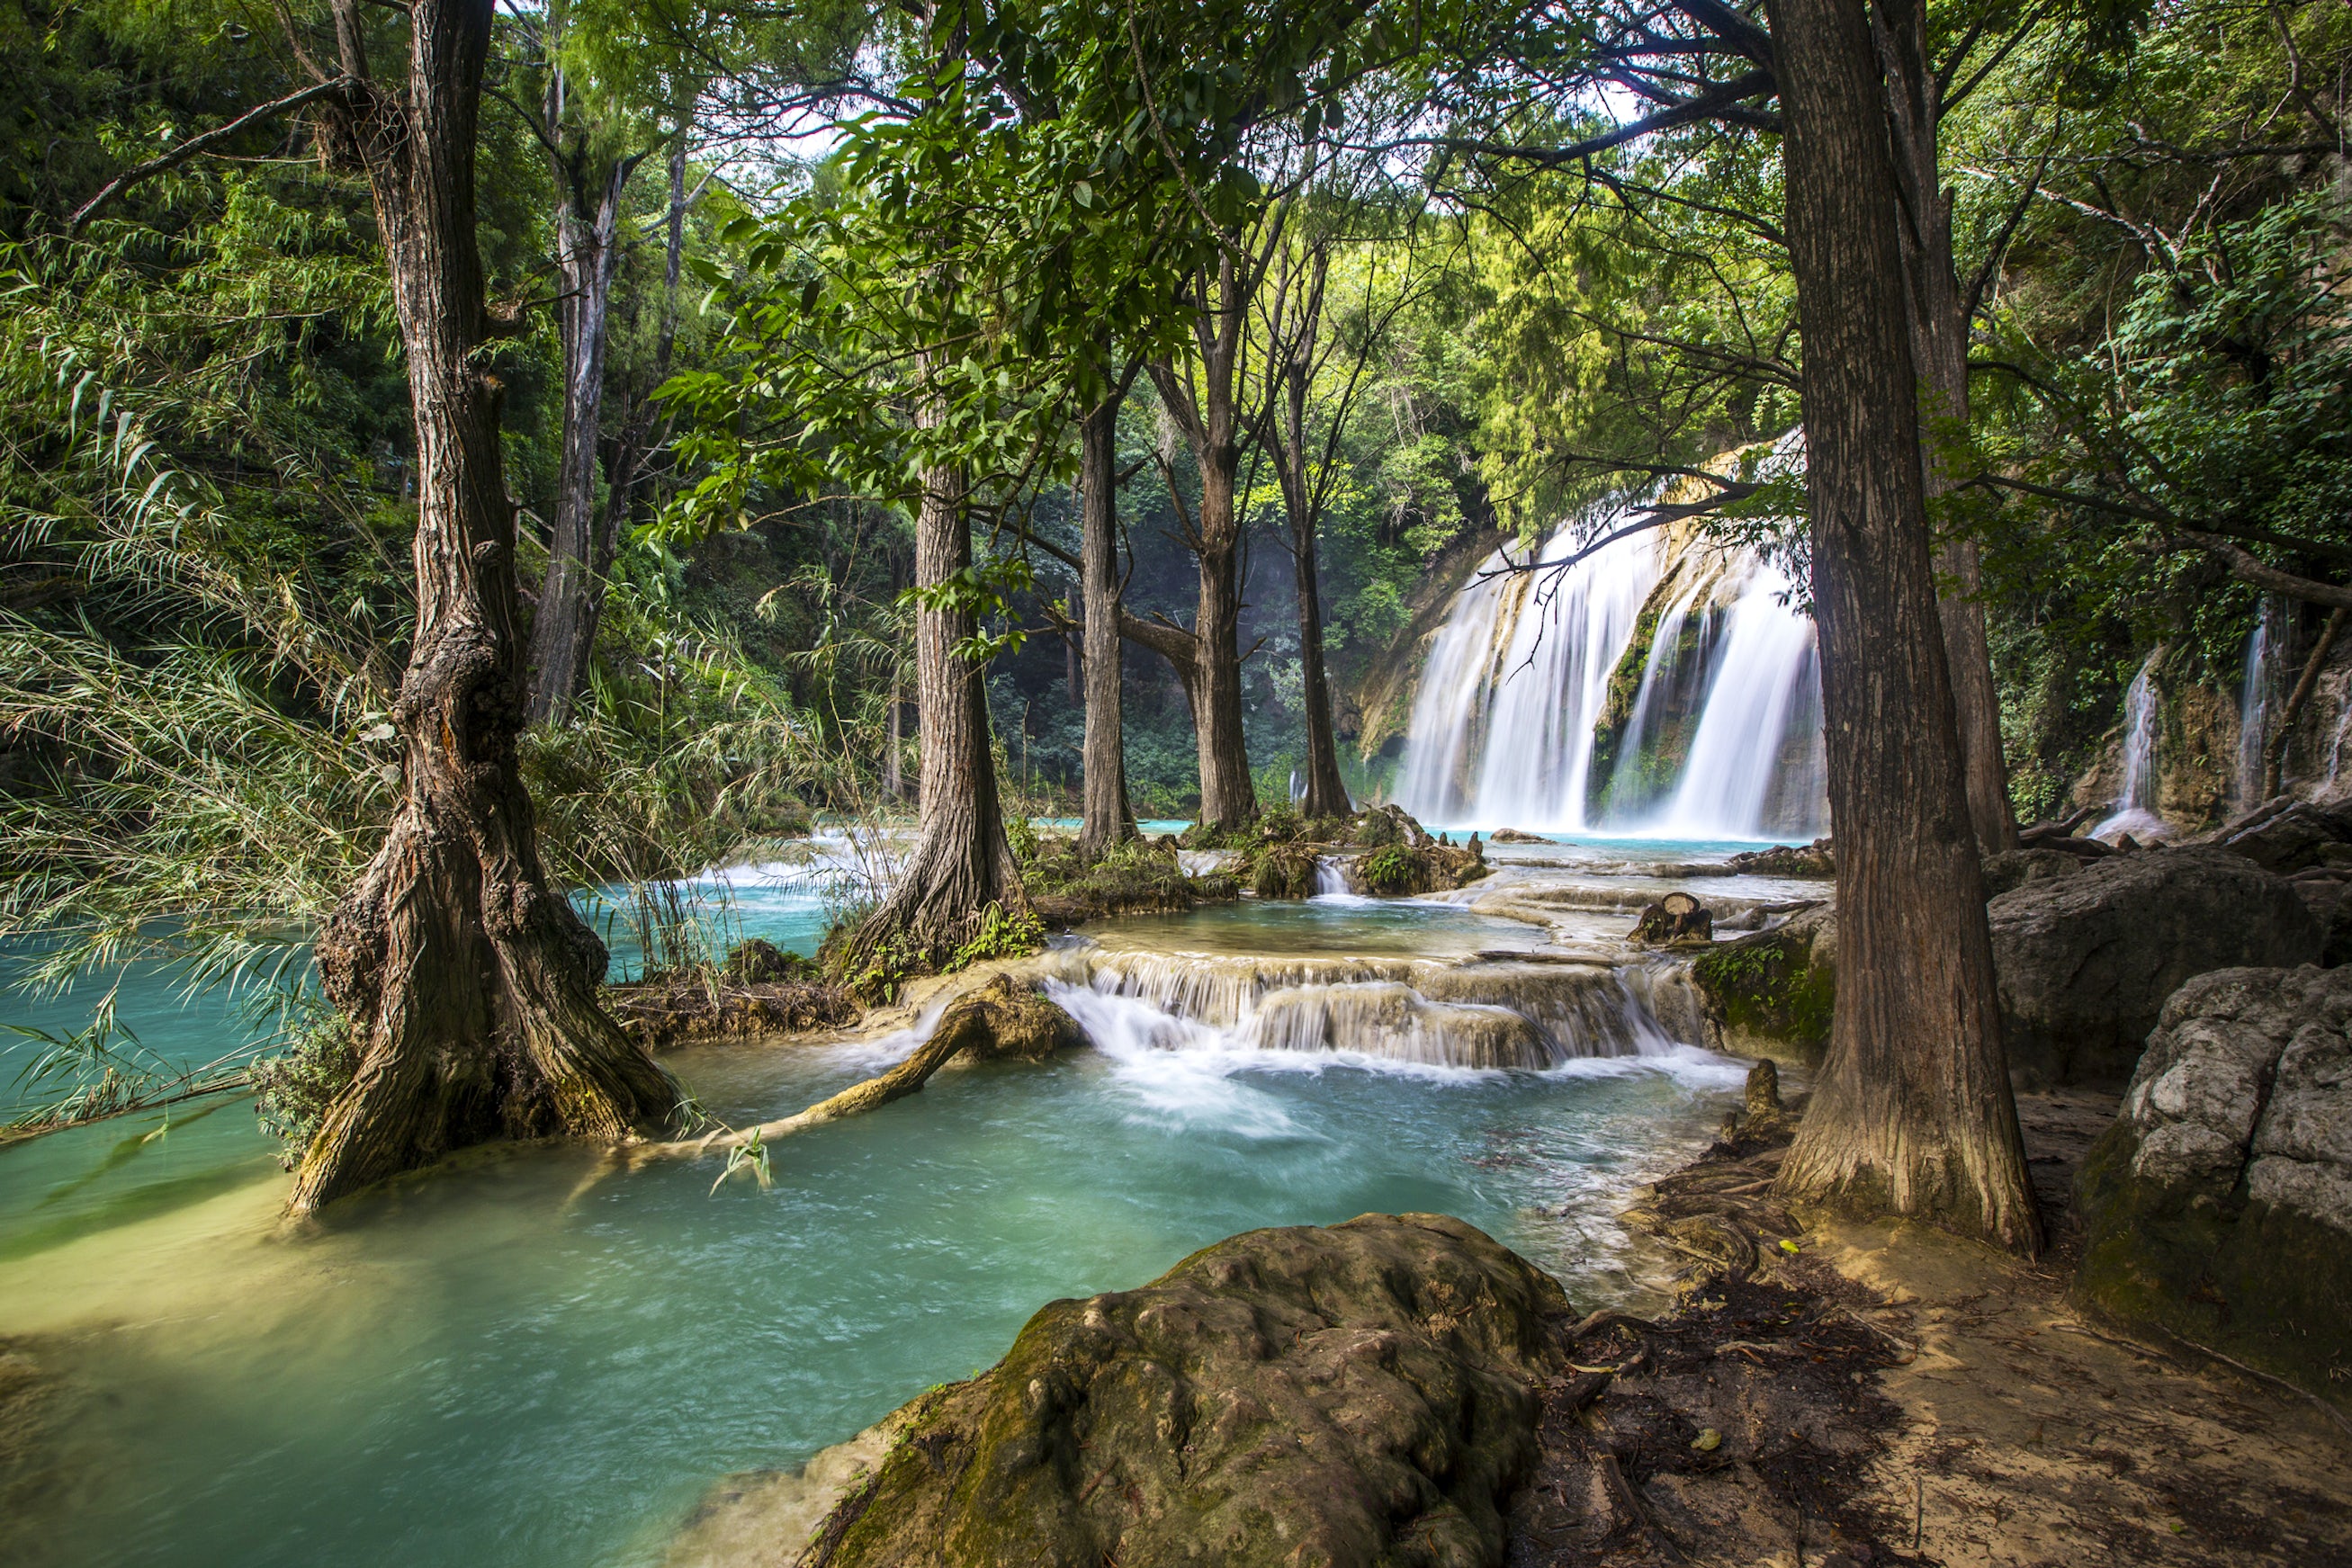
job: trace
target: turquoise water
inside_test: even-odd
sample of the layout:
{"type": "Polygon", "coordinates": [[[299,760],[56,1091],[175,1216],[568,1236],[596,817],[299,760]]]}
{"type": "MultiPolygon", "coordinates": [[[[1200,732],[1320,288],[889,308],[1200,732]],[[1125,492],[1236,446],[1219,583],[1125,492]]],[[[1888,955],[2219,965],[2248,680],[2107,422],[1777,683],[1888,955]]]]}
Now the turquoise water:
{"type": "MultiPolygon", "coordinates": [[[[1740,1066],[1696,1053],[1585,1061],[1546,1073],[1370,1067],[1299,1053],[1162,1051],[1113,1039],[1051,1065],[948,1070],[918,1097],[776,1145],[771,1190],[740,1177],[711,1192],[717,1162],[666,1163],[629,1172],[593,1152],[551,1145],[488,1150],[337,1209],[330,1224],[289,1232],[276,1218],[287,1186],[246,1104],[117,1121],[0,1152],[0,1344],[58,1381],[36,1505],[0,1521],[0,1561],[31,1565],[650,1564],[707,1486],[730,1470],[796,1465],[924,1389],[992,1363],[1045,1300],[1141,1283],[1200,1246],[1254,1226],[1331,1222],[1370,1210],[1438,1209],[1477,1223],[1565,1279],[1580,1306],[1644,1299],[1612,1216],[1628,1187],[1689,1155],[1738,1093],[1740,1066]]],[[[1108,927],[1106,941],[1200,950],[1465,953],[1530,939],[1528,927],[1428,906],[1329,900],[1108,927]]],[[[874,1071],[913,1042],[904,1037],[844,1045],[736,1046],[678,1055],[671,1064],[716,1114],[737,1124],[799,1107],[874,1071]]],[[[174,1037],[210,1050],[200,1016],[180,1011],[174,1037]]]]}

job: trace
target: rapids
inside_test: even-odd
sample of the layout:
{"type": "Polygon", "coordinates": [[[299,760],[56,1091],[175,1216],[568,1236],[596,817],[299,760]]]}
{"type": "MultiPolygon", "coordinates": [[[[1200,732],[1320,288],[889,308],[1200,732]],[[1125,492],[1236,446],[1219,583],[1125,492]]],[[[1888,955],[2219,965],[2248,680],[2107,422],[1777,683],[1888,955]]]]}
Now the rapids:
{"type": "MultiPolygon", "coordinates": [[[[623,1172],[596,1152],[556,1145],[484,1149],[357,1200],[299,1233],[278,1226],[287,1182],[241,1101],[102,1124],[0,1152],[0,1420],[32,1421],[0,1443],[0,1561],[47,1564],[650,1564],[710,1481],[734,1469],[795,1465],[931,1385],[988,1364],[1045,1300],[1140,1283],[1206,1243],[1255,1226],[1335,1221],[1368,1210],[1437,1210],[1466,1218],[1562,1278],[1580,1306],[1651,1304],[1658,1266],[1613,1220],[1630,1188],[1689,1157],[1738,1094],[1744,1066],[1701,1051],[1677,966],[1631,953],[1622,940],[1664,857],[1714,858],[1729,846],[1559,843],[1494,851],[1507,918],[1476,900],[1369,900],[1343,894],[1108,923],[1030,961],[1087,1030],[1092,1049],[1049,1067],[950,1068],[919,1096],[778,1145],[767,1191],[707,1160],[623,1172]],[[7,1404],[5,1385],[37,1368],[38,1398],[7,1404]]],[[[913,1049],[920,1025],[891,1034],[681,1052],[670,1063],[711,1113],[737,1125],[817,1100],[913,1049]]],[[[241,1026],[216,1000],[175,1005],[159,977],[131,977],[124,992],[149,1047],[183,1061],[218,1053],[241,1026]]],[[[816,929],[804,865],[732,871],[730,930],[805,948],[816,929]]],[[[1819,888],[1714,877],[1697,890],[1758,904],[1819,888]]]]}

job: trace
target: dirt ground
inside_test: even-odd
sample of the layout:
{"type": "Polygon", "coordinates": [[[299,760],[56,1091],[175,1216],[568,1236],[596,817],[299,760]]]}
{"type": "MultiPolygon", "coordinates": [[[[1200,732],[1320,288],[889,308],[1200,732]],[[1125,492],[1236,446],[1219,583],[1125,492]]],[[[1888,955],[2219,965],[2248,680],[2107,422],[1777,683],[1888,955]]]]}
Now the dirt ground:
{"type": "Polygon", "coordinates": [[[2297,1392],[2221,1364],[2183,1344],[2149,1344],[2084,1315],[2065,1297],[2078,1237],[2071,1211],[2072,1177],[2085,1148],[2116,1113],[2112,1096],[2022,1095],[2019,1112],[2054,1245],[2032,1264],[1915,1224],[1841,1222],[1787,1212],[1765,1190],[1782,1148],[1727,1148],[1660,1185],[1637,1218],[1690,1260],[1697,1291],[1655,1325],[1598,1314],[1578,1332],[1575,1374],[1549,1391],[1543,1468],[1515,1513],[1514,1568],[1656,1564],[1794,1568],[1900,1563],[1954,1568],[2073,1568],[2084,1564],[2352,1566],[2352,1422],[2297,1392]]]}

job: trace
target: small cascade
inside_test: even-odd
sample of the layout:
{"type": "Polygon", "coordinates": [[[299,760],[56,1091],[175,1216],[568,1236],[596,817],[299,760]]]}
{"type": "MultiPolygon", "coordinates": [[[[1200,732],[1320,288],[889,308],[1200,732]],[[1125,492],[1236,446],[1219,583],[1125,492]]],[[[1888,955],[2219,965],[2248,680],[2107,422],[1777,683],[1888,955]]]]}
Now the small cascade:
{"type": "Polygon", "coordinates": [[[2112,813],[2091,831],[2094,837],[2129,831],[2137,836],[2162,831],[2164,825],[2152,810],[2155,780],[2153,757],[2160,705],[2152,677],[2164,650],[2153,651],[2127,689],[2125,706],[2126,727],[2122,755],[2123,777],[2112,813]]]}
{"type": "Polygon", "coordinates": [[[2292,628],[2289,602],[2280,594],[2264,595],[2255,626],[2250,636],[2242,672],[2240,710],[2240,734],[2236,797],[2242,808],[2258,803],[2273,715],[2282,695],[2279,689],[2292,628]]]}
{"type": "Polygon", "coordinates": [[[1075,948],[1061,955],[1051,993],[1093,1033],[1163,1050],[1234,1049],[1355,1055],[1428,1066],[1544,1071],[1575,1060],[1661,1053],[1677,1047],[1647,1002],[1661,984],[1644,970],[1634,976],[1598,965],[1530,961],[1261,957],[1075,948]]]}
{"type": "Polygon", "coordinates": [[[1339,859],[1332,856],[1318,856],[1316,862],[1316,879],[1315,896],[1324,896],[1347,894],[1349,890],[1346,875],[1339,859]]]}
{"type": "MultiPolygon", "coordinates": [[[[1813,836],[1827,829],[1826,780],[1813,626],[1790,605],[1791,585],[1780,572],[1748,551],[1723,549],[1686,528],[1632,534],[1554,573],[1506,571],[1499,554],[1457,597],[1423,666],[1394,798],[1424,822],[1714,839],[1813,836]]],[[[1559,528],[1538,552],[1538,561],[1559,561],[1633,519],[1633,498],[1619,497],[1559,528]]]]}

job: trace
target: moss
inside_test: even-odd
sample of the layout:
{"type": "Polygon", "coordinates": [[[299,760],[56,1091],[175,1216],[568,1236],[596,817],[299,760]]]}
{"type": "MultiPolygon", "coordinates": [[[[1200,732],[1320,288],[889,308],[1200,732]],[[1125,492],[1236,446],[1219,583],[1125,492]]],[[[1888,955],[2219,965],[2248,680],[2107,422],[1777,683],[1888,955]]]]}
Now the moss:
{"type": "Polygon", "coordinates": [[[2091,1147],[2077,1179],[2078,1207],[2085,1236],[2074,1288],[2080,1300],[2126,1324],[2150,1325],[2287,1379],[2343,1406],[2352,1406],[2352,1246],[2343,1233],[2318,1220],[2249,1198],[2242,1187],[2210,1183],[2164,1188],[2132,1175],[2137,1131],[2120,1120],[2091,1147]]]}
{"type": "Polygon", "coordinates": [[[1727,1045],[1759,1049],[1778,1045],[1801,1061],[1816,1061],[1827,1048],[1834,1006],[1834,969],[1813,961],[1813,928],[1809,925],[1792,925],[1717,946],[1695,960],[1690,972],[1727,1045]]]}
{"type": "Polygon", "coordinates": [[[1302,843],[1285,843],[1264,846],[1251,856],[1249,874],[1252,888],[1261,898],[1303,898],[1314,894],[1318,879],[1318,859],[1314,846],[1302,843]]]}
{"type": "Polygon", "coordinates": [[[1357,868],[1359,878],[1366,888],[1376,894],[1406,895],[1426,891],[1427,869],[1420,853],[1404,844],[1392,842],[1364,857],[1357,868]]]}
{"type": "Polygon", "coordinates": [[[1024,866],[1024,889],[1039,916],[1055,925],[1074,925],[1097,917],[1127,913],[1169,913],[1185,911],[1201,894],[1181,869],[1172,841],[1164,838],[1157,841],[1129,841],[1092,860],[1085,859],[1072,844],[1041,855],[1024,866]]]}

